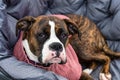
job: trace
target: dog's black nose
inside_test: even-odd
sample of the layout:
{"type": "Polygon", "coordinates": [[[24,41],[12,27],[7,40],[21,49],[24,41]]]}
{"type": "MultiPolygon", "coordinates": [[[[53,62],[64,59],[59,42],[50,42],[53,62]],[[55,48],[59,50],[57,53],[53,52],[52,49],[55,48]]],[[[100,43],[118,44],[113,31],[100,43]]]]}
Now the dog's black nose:
{"type": "Polygon", "coordinates": [[[54,51],[61,52],[63,49],[62,45],[60,43],[56,42],[53,43],[49,45],[49,49],[54,51]]]}

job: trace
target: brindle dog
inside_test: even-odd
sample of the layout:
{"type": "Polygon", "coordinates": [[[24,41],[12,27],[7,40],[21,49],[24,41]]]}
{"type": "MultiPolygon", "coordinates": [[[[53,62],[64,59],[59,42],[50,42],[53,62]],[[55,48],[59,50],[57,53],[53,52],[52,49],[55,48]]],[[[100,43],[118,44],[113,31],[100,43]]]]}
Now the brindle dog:
{"type": "MultiPolygon", "coordinates": [[[[98,63],[102,63],[103,65],[99,78],[101,79],[99,80],[111,80],[111,75],[109,71],[109,66],[112,59],[120,58],[120,54],[119,52],[115,52],[109,49],[109,48],[103,36],[99,30],[94,23],[87,18],[86,18],[82,16],[77,15],[73,15],[69,14],[71,15],[66,15],[74,22],[72,23],[76,23],[81,34],[81,36],[76,35],[76,34],[71,37],[70,42],[72,45],[74,49],[77,54],[78,57],[81,64],[84,63],[84,64],[86,63],[88,67],[89,68],[85,70],[82,72],[86,72],[81,75],[84,75],[84,80],[92,80],[88,77],[85,77],[85,73],[90,74],[93,70],[94,69],[98,66],[98,63]]],[[[80,78],[83,80],[83,76],[80,78]]]]}

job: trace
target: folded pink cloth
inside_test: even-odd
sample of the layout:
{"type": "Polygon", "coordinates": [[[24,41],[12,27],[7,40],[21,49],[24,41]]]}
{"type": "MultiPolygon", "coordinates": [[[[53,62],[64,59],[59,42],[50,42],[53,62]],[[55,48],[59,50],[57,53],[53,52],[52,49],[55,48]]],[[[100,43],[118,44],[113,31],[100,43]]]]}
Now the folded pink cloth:
{"type": "MultiPolygon", "coordinates": [[[[60,75],[65,77],[69,80],[79,80],[79,79],[81,75],[82,70],[81,65],[80,65],[77,57],[75,52],[70,44],[69,43],[66,49],[67,59],[67,63],[65,64],[60,65],[62,64],[53,64],[49,67],[44,67],[38,64],[37,64],[29,59],[26,54],[23,47],[22,42],[22,37],[23,33],[22,31],[19,39],[15,46],[14,51],[14,55],[18,60],[22,61],[27,62],[27,63],[32,65],[38,67],[51,71],[52,71],[60,75]]],[[[65,19],[63,18],[69,19],[65,16],[61,15],[54,15],[61,18],[59,19],[65,19]]]]}

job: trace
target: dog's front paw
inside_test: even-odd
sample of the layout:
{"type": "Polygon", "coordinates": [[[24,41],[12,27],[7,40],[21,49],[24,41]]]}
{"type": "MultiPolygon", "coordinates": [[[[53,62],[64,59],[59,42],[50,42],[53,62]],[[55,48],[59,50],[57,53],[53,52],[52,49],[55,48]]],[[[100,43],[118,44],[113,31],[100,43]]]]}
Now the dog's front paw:
{"type": "Polygon", "coordinates": [[[99,76],[100,80],[111,80],[112,77],[110,73],[108,74],[102,73],[101,72],[99,76]]]}
{"type": "Polygon", "coordinates": [[[85,69],[82,71],[88,74],[92,74],[90,73],[94,70],[88,68],[86,69],[85,69]]]}

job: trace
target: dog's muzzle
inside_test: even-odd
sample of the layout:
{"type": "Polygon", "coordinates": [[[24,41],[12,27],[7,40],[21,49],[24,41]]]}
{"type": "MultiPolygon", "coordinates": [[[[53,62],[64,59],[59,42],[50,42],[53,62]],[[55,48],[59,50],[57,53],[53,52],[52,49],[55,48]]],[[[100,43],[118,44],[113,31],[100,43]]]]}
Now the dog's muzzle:
{"type": "MultiPolygon", "coordinates": [[[[63,48],[61,44],[57,42],[55,42],[49,45],[49,49],[56,52],[55,55],[57,57],[59,57],[61,52],[63,51],[63,48]]],[[[54,57],[54,54],[53,55],[54,57]]]]}
{"type": "Polygon", "coordinates": [[[54,42],[50,43],[47,47],[49,48],[44,49],[44,54],[38,58],[40,62],[46,65],[56,63],[62,64],[66,63],[67,59],[66,58],[66,54],[63,44],[62,44],[59,42],[54,42]]]}

